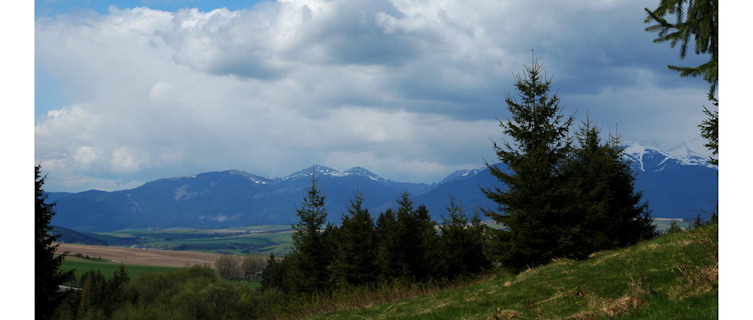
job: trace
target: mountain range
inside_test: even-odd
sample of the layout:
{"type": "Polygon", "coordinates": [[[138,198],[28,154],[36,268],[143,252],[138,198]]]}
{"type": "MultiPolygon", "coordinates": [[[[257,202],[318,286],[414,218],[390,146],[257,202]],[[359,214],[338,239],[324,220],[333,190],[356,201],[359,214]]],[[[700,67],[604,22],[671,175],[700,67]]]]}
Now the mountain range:
{"type": "MultiPolygon", "coordinates": [[[[330,222],[337,223],[345,211],[354,192],[363,193],[366,206],[374,216],[385,209],[396,206],[395,201],[402,192],[409,192],[415,204],[425,204],[435,221],[441,221],[451,196],[469,215],[481,208],[494,208],[495,204],[483,196],[480,187],[502,186],[485,168],[455,171],[438,182],[432,184],[397,182],[379,176],[360,166],[341,171],[319,165],[315,165],[284,177],[276,178],[264,177],[237,170],[201,173],[194,176],[169,178],[152,181],[136,188],[111,192],[92,190],[78,193],[48,192],[49,200],[56,203],[53,225],[91,233],[129,228],[162,228],[177,227],[216,228],[236,226],[273,224],[288,224],[297,222],[296,209],[311,184],[311,175],[315,174],[318,185],[327,195],[326,202],[330,222]]],[[[706,159],[690,149],[675,150],[671,153],[638,144],[626,145],[625,156],[636,176],[636,190],[643,191],[643,197],[655,217],[688,219],[716,209],[718,194],[717,168],[707,164],[706,159]]]]}

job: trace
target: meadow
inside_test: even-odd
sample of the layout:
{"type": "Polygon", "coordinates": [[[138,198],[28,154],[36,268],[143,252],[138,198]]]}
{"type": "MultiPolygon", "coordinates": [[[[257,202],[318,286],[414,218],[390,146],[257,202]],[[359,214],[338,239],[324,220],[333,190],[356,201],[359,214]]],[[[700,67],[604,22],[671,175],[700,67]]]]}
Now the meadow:
{"type": "Polygon", "coordinates": [[[718,312],[718,229],[716,224],[697,229],[667,235],[626,248],[594,253],[588,260],[576,261],[562,259],[553,261],[547,265],[527,270],[519,274],[493,273],[486,279],[464,286],[439,290],[412,298],[389,301],[383,297],[359,297],[348,294],[341,298],[324,298],[286,317],[295,318],[308,314],[313,319],[607,319],[617,317],[624,319],[716,319],[718,312]]]}
{"type": "MultiPolygon", "coordinates": [[[[63,271],[74,270],[75,279],[80,279],[83,274],[91,270],[99,270],[107,279],[111,279],[115,271],[119,270],[121,264],[103,259],[88,259],[75,256],[67,256],[64,260],[60,268],[63,271]]],[[[134,280],[140,278],[145,272],[153,272],[158,273],[175,271],[181,268],[175,267],[155,266],[137,265],[124,265],[125,270],[129,275],[130,279],[134,280]]]]}

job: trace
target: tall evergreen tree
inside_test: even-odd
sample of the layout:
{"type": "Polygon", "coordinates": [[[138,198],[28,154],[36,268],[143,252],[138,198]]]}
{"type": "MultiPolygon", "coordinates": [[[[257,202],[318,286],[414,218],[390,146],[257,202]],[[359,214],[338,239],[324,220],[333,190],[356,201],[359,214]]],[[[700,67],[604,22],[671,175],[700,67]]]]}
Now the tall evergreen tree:
{"type": "Polygon", "coordinates": [[[451,278],[456,276],[478,272],[488,267],[489,263],[483,254],[483,227],[477,212],[470,221],[463,212],[463,209],[455,204],[454,198],[451,198],[447,208],[448,216],[444,217],[442,224],[440,227],[442,255],[445,274],[451,278]]]}
{"type": "Polygon", "coordinates": [[[276,289],[284,291],[287,291],[284,286],[285,282],[285,274],[286,268],[289,264],[285,263],[289,260],[284,260],[280,261],[273,253],[270,253],[267,263],[262,273],[261,284],[263,290],[276,289]]]}
{"type": "Polygon", "coordinates": [[[439,277],[442,271],[441,260],[441,254],[440,239],[435,228],[436,224],[432,221],[426,205],[420,204],[415,211],[415,223],[417,230],[415,241],[417,245],[417,253],[411,263],[412,276],[416,279],[422,281],[439,277]]]}
{"type": "Polygon", "coordinates": [[[50,223],[54,213],[54,203],[47,203],[47,195],[43,189],[45,178],[40,172],[41,168],[38,164],[35,168],[35,310],[37,319],[47,319],[52,318],[56,307],[64,300],[65,293],[59,291],[59,286],[73,278],[72,271],[62,273],[59,269],[66,253],[64,253],[56,257],[55,253],[58,246],[55,242],[60,235],[52,235],[50,223]]]}
{"type": "Polygon", "coordinates": [[[570,184],[568,188],[571,196],[569,220],[576,223],[564,243],[568,258],[586,258],[591,252],[634,244],[638,241],[653,237],[656,232],[646,204],[641,202],[642,193],[634,191],[634,178],[631,168],[624,158],[624,151],[617,137],[612,137],[605,143],[601,143],[600,130],[594,126],[588,118],[577,134],[578,146],[574,148],[570,163],[567,167],[570,184]]]}
{"type": "MultiPolygon", "coordinates": [[[[684,67],[669,65],[668,68],[680,72],[680,77],[693,77],[700,76],[710,84],[708,99],[718,108],[718,102],[714,95],[718,85],[718,23],[718,0],[660,0],[659,6],[653,10],[645,9],[648,15],[644,21],[644,23],[655,23],[645,29],[650,32],[658,32],[658,37],[652,40],[657,43],[668,42],[673,49],[679,42],[680,46],[680,58],[685,58],[688,44],[693,41],[695,54],[709,54],[709,61],[694,67],[684,67]],[[666,17],[675,15],[675,22],[670,22],[666,17]]],[[[699,126],[701,130],[701,134],[709,142],[705,145],[712,153],[709,163],[718,164],[718,111],[711,111],[704,107],[704,112],[708,117],[699,126]]]]}
{"type": "Polygon", "coordinates": [[[498,205],[496,209],[483,209],[486,215],[505,226],[497,236],[499,243],[495,255],[503,265],[513,270],[520,270],[528,266],[539,265],[561,255],[559,241],[563,232],[562,225],[567,225],[566,216],[567,195],[564,189],[566,180],[561,170],[572,143],[568,137],[568,130],[574,118],[560,115],[559,98],[550,94],[551,79],[547,79],[542,67],[534,58],[530,66],[524,66],[526,74],[524,78],[516,74],[515,85],[520,101],[507,94],[506,103],[512,118],[506,121],[499,121],[504,133],[512,139],[514,143],[505,141],[501,146],[494,141],[493,146],[499,160],[507,165],[512,172],[508,174],[498,167],[486,164],[491,173],[506,186],[508,190],[503,190],[499,187],[482,189],[486,196],[498,205]]]}
{"type": "Polygon", "coordinates": [[[336,281],[342,285],[357,285],[375,282],[378,276],[377,259],[377,243],[375,227],[373,220],[367,209],[363,207],[363,197],[361,193],[356,193],[351,200],[347,213],[342,216],[342,222],[337,237],[337,251],[334,266],[334,274],[336,281]]]}
{"type": "Polygon", "coordinates": [[[399,237],[399,230],[396,215],[392,209],[388,208],[378,216],[376,226],[377,252],[377,262],[380,273],[380,280],[386,280],[395,278],[400,276],[402,270],[399,261],[398,256],[402,246],[399,237]]]}
{"type": "Polygon", "coordinates": [[[296,212],[300,221],[292,226],[293,230],[292,238],[293,250],[288,258],[290,265],[288,275],[289,287],[295,292],[302,292],[311,293],[317,291],[328,291],[331,278],[330,268],[333,251],[328,240],[328,234],[323,230],[327,215],[325,204],[325,195],[321,193],[317,186],[315,176],[312,172],[312,185],[296,212]]]}

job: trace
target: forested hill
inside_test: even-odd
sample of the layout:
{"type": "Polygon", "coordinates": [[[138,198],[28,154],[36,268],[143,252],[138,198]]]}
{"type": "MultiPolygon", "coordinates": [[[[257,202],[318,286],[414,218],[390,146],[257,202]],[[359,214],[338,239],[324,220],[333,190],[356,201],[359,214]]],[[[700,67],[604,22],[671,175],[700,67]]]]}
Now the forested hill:
{"type": "MultiPolygon", "coordinates": [[[[416,203],[426,205],[435,221],[440,221],[452,195],[468,214],[481,207],[490,208],[494,205],[480,192],[480,187],[498,186],[499,182],[484,168],[456,171],[439,182],[432,184],[402,183],[383,178],[363,168],[357,167],[342,172],[322,166],[314,166],[281,178],[268,178],[237,170],[203,173],[194,176],[155,180],[134,189],[110,192],[92,190],[78,193],[49,193],[49,200],[57,202],[53,224],[79,231],[110,231],[125,228],[152,228],[185,227],[210,228],[266,224],[290,224],[296,221],[295,209],[311,184],[310,174],[315,171],[320,185],[327,196],[326,202],[330,221],[337,223],[355,191],[363,192],[365,205],[373,215],[395,205],[395,201],[402,192],[409,191],[416,203]]],[[[717,169],[705,164],[704,159],[689,151],[686,155],[675,155],[638,145],[626,147],[626,157],[636,175],[636,190],[643,190],[643,199],[648,202],[654,216],[670,218],[694,218],[698,213],[714,211],[718,197],[717,169]]]]}

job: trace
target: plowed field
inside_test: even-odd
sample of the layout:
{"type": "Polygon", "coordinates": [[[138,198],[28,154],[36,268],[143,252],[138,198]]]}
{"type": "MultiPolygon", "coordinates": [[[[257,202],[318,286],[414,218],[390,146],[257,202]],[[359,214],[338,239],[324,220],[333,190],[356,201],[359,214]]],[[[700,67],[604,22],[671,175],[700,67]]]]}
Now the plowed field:
{"type": "Polygon", "coordinates": [[[181,267],[195,265],[200,265],[214,268],[214,263],[221,254],[197,252],[147,249],[127,248],[108,246],[100,246],[60,243],[58,250],[59,254],[67,250],[71,255],[80,254],[95,258],[97,257],[110,260],[116,263],[122,263],[128,265],[137,265],[158,266],[181,267]]]}

